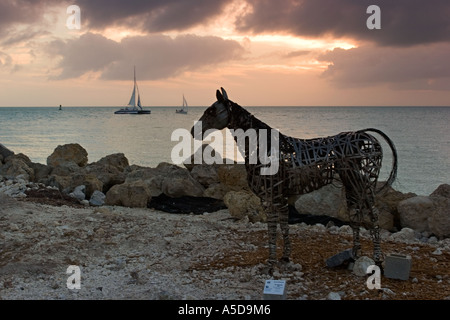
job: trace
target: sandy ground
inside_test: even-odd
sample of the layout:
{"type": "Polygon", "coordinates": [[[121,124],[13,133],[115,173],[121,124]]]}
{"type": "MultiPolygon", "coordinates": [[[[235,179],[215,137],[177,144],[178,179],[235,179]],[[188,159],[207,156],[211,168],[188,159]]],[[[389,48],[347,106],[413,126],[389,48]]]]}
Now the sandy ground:
{"type": "MultiPolygon", "coordinates": [[[[25,299],[97,299],[146,299],[150,300],[211,299],[259,300],[263,298],[264,283],[271,277],[265,273],[265,262],[268,256],[266,224],[232,220],[227,210],[199,215],[185,215],[171,214],[148,209],[134,209],[119,207],[84,208],[70,203],[45,204],[41,201],[19,200],[0,195],[0,299],[8,300],[25,299]],[[67,272],[69,266],[78,266],[80,273],[80,289],[69,289],[75,272],[67,272]]],[[[317,300],[337,297],[344,300],[367,299],[399,300],[428,299],[450,299],[450,239],[425,243],[397,238],[387,232],[383,232],[383,249],[385,253],[396,253],[412,255],[412,268],[409,280],[403,281],[381,277],[381,290],[369,290],[366,284],[367,277],[360,277],[345,269],[328,269],[324,263],[327,258],[351,246],[351,233],[348,226],[327,228],[321,225],[309,226],[298,224],[290,226],[293,245],[292,263],[285,269],[276,269],[272,278],[286,280],[287,299],[317,300]]],[[[371,244],[367,232],[363,233],[363,252],[370,256],[371,244]]]]}

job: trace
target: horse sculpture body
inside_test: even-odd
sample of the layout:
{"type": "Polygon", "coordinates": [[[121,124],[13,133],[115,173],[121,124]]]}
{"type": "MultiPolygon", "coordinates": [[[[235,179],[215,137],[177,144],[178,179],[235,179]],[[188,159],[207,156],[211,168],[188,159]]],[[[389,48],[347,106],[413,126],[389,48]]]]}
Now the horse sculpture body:
{"type": "MultiPolygon", "coordinates": [[[[384,133],[377,129],[365,129],[352,132],[343,132],[334,136],[312,139],[300,139],[287,136],[277,132],[277,155],[271,154],[273,140],[266,137],[268,142],[266,152],[278,161],[277,171],[270,174],[262,174],[262,169],[267,168],[268,164],[259,160],[255,162],[250,161],[253,152],[260,152],[258,143],[257,148],[250,148],[248,140],[243,148],[248,184],[252,191],[259,196],[267,211],[267,216],[269,239],[269,265],[273,266],[277,262],[276,249],[277,224],[279,224],[283,237],[284,247],[281,262],[288,262],[292,248],[289,239],[288,208],[287,200],[289,196],[309,193],[337,180],[341,181],[345,189],[347,205],[353,232],[353,255],[355,259],[360,253],[359,229],[367,215],[370,219],[369,226],[373,240],[375,263],[380,264],[382,260],[377,213],[374,207],[374,199],[378,177],[380,172],[383,153],[379,141],[367,132],[375,132],[384,138],[393,152],[393,166],[389,178],[381,189],[392,184],[395,179],[397,170],[397,156],[394,144],[384,133]]],[[[222,129],[227,127],[235,132],[235,141],[239,139],[238,135],[250,129],[255,129],[257,133],[257,141],[261,139],[259,132],[274,134],[269,126],[252,115],[242,107],[228,99],[227,94],[223,88],[216,91],[217,101],[207,109],[199,120],[202,125],[202,133],[211,129],[222,129]]],[[[194,126],[191,132],[194,137],[194,126]]]]}

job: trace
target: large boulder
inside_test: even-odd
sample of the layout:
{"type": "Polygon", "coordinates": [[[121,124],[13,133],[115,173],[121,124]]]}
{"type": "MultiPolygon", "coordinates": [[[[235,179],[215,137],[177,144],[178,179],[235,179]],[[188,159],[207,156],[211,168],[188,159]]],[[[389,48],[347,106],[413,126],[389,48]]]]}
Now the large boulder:
{"type": "Polygon", "coordinates": [[[244,164],[222,164],[217,166],[218,179],[220,183],[226,186],[231,190],[235,191],[244,190],[249,190],[247,179],[247,172],[244,164]]]}
{"type": "Polygon", "coordinates": [[[450,237],[450,184],[441,184],[435,191],[430,194],[430,197],[435,204],[435,208],[432,212],[428,219],[428,223],[430,231],[440,238],[450,237]]]}
{"type": "Polygon", "coordinates": [[[447,184],[442,184],[429,196],[418,196],[407,199],[399,203],[398,208],[401,226],[410,228],[420,232],[425,231],[430,232],[441,238],[450,237],[450,186],[447,184]]]}
{"type": "Polygon", "coordinates": [[[29,164],[29,167],[33,169],[34,171],[34,182],[41,182],[46,180],[50,174],[52,170],[53,169],[49,166],[39,163],[33,163],[33,162],[29,164]]]}
{"type": "Polygon", "coordinates": [[[199,197],[203,196],[204,191],[204,187],[197,181],[192,177],[187,169],[182,169],[169,173],[162,181],[161,187],[161,191],[168,196],[175,198],[183,196],[188,196],[199,197]]]}
{"type": "MultiPolygon", "coordinates": [[[[350,221],[345,195],[345,191],[343,187],[330,184],[310,193],[302,195],[295,200],[295,207],[298,212],[302,214],[317,215],[325,215],[348,222],[350,221]]],[[[415,196],[415,194],[404,194],[389,187],[387,190],[376,195],[375,200],[375,207],[378,213],[378,224],[382,229],[393,231],[398,225],[397,221],[398,217],[397,207],[398,203],[405,199],[415,196]]],[[[371,221],[369,217],[365,217],[364,222],[369,226],[371,221]]]]}
{"type": "Polygon", "coordinates": [[[14,155],[14,152],[10,150],[2,144],[0,142],[0,162],[4,161],[10,156],[14,155]]]}
{"type": "Polygon", "coordinates": [[[430,232],[431,232],[440,238],[445,238],[450,237],[450,198],[441,197],[440,199],[433,199],[435,206],[435,210],[432,211],[428,219],[428,224],[430,232]]]}
{"type": "Polygon", "coordinates": [[[183,168],[173,164],[162,162],[155,168],[136,167],[133,171],[131,168],[126,169],[131,171],[127,173],[126,182],[141,181],[146,184],[152,196],[158,196],[162,193],[170,197],[175,198],[185,196],[190,196],[199,197],[203,196],[204,188],[199,182],[194,179],[186,168],[183,168]]]}
{"type": "Polygon", "coordinates": [[[421,232],[425,231],[429,231],[428,222],[428,218],[432,212],[435,208],[434,203],[430,197],[424,196],[417,196],[402,201],[399,203],[398,208],[400,223],[401,227],[408,228],[421,232]]]}
{"type": "Polygon", "coordinates": [[[103,188],[102,192],[105,193],[113,186],[117,184],[121,184],[125,182],[126,176],[125,170],[129,165],[128,160],[123,153],[117,153],[104,157],[98,161],[90,164],[83,168],[82,171],[95,176],[98,180],[102,182],[103,188]]]}
{"type": "Polygon", "coordinates": [[[298,212],[302,214],[321,215],[325,215],[337,218],[340,216],[340,213],[343,209],[345,212],[346,206],[345,197],[343,194],[343,189],[332,184],[330,184],[310,193],[300,196],[295,203],[295,207],[298,212]]]}
{"type": "Polygon", "coordinates": [[[47,159],[47,165],[54,167],[72,167],[74,164],[78,167],[83,167],[87,165],[88,161],[88,155],[86,150],[80,145],[75,143],[76,144],[71,144],[61,145],[57,147],[54,151],[47,159]]]}
{"type": "Polygon", "coordinates": [[[22,154],[18,154],[16,155],[11,155],[6,158],[5,164],[0,167],[0,174],[8,179],[22,179],[26,181],[34,181],[34,170],[30,167],[31,163],[30,159],[26,156],[22,154]]]}
{"type": "Polygon", "coordinates": [[[439,197],[450,198],[450,185],[448,184],[441,184],[443,185],[438,186],[436,190],[433,191],[430,195],[430,197],[435,198],[439,197]]]}
{"type": "Polygon", "coordinates": [[[201,164],[202,165],[198,165],[194,166],[190,172],[191,176],[202,185],[206,188],[210,186],[219,182],[218,174],[217,172],[217,168],[215,165],[211,165],[201,164]]]}
{"type": "Polygon", "coordinates": [[[150,191],[144,182],[140,181],[133,182],[127,182],[114,186],[107,192],[105,200],[105,204],[109,205],[113,205],[129,207],[134,208],[143,208],[147,207],[147,203],[151,200],[151,196],[150,191]]]}
{"type": "Polygon", "coordinates": [[[249,191],[243,190],[238,191],[231,191],[226,194],[223,199],[225,204],[229,210],[230,215],[235,218],[240,220],[248,216],[249,222],[265,222],[267,218],[264,208],[261,203],[261,200],[253,193],[249,191]]]}
{"type": "Polygon", "coordinates": [[[129,166],[129,162],[128,160],[123,153],[118,153],[114,154],[108,155],[102,158],[98,161],[90,164],[90,166],[99,166],[108,167],[110,166],[115,168],[119,171],[122,172],[129,166]]]}

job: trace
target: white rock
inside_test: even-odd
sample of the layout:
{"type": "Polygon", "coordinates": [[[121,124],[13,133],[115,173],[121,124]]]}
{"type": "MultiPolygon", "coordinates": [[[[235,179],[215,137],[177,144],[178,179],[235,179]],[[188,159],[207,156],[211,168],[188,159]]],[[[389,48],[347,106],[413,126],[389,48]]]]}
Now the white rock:
{"type": "Polygon", "coordinates": [[[355,261],[353,269],[353,273],[358,276],[362,277],[367,275],[367,271],[368,267],[375,264],[374,260],[366,256],[362,256],[355,261]]]}
{"type": "Polygon", "coordinates": [[[327,300],[341,300],[341,295],[340,297],[339,293],[335,292],[330,292],[327,297],[327,300]]]}
{"type": "Polygon", "coordinates": [[[439,248],[438,248],[433,252],[431,253],[434,255],[442,255],[442,250],[439,248]]]}

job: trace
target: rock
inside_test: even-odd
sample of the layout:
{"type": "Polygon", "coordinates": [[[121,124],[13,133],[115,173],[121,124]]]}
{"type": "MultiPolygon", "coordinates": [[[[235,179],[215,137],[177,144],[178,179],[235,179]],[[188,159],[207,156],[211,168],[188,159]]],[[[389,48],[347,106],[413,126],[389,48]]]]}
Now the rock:
{"type": "Polygon", "coordinates": [[[244,217],[248,217],[250,222],[265,222],[267,218],[265,211],[263,207],[259,198],[250,191],[240,190],[242,191],[231,191],[226,194],[223,200],[225,204],[229,210],[231,216],[240,220],[244,218],[244,217]]]}
{"type": "Polygon", "coordinates": [[[0,169],[0,174],[8,179],[13,179],[19,176],[27,181],[34,181],[34,170],[28,165],[32,163],[27,157],[21,154],[17,155],[12,155],[7,158],[4,165],[0,169]]]}
{"type": "Polygon", "coordinates": [[[250,190],[248,185],[247,178],[247,173],[244,164],[222,164],[217,166],[217,171],[219,182],[226,186],[231,190],[235,191],[244,190],[250,190]]]}
{"type": "Polygon", "coordinates": [[[222,157],[221,157],[211,145],[207,144],[202,144],[202,147],[197,149],[197,151],[188,158],[187,159],[183,161],[183,164],[190,172],[195,166],[205,164],[203,155],[207,155],[212,158],[217,158],[218,160],[216,163],[223,163],[222,157]],[[194,163],[199,160],[197,159],[201,159],[201,163],[194,163]],[[219,158],[222,159],[219,161],[219,158]]]}
{"type": "Polygon", "coordinates": [[[14,155],[14,152],[10,150],[2,144],[0,142],[0,154],[2,161],[4,161],[10,156],[14,155]]]}
{"type": "Polygon", "coordinates": [[[74,164],[79,167],[83,167],[87,165],[88,161],[88,156],[87,152],[83,147],[78,144],[68,144],[58,146],[54,151],[47,159],[47,165],[54,167],[58,167],[71,166],[74,164]]]}
{"type": "Polygon", "coordinates": [[[161,191],[168,196],[175,198],[185,196],[192,196],[197,197],[203,196],[204,188],[201,184],[192,177],[187,169],[180,168],[180,170],[173,171],[168,174],[163,180],[161,186],[161,191]]]}
{"type": "Polygon", "coordinates": [[[350,262],[354,259],[352,252],[352,248],[343,251],[327,259],[326,262],[327,267],[332,268],[336,267],[341,266],[350,262]]]}
{"type": "Polygon", "coordinates": [[[431,253],[434,255],[442,255],[442,250],[439,248],[436,249],[436,250],[431,253]]]}
{"type": "MultiPolygon", "coordinates": [[[[325,186],[318,190],[302,195],[296,199],[295,204],[296,209],[300,214],[317,215],[321,216],[326,215],[344,221],[349,222],[349,217],[344,189],[342,186],[338,187],[333,184],[325,186]]],[[[387,192],[383,192],[376,196],[375,205],[378,211],[378,225],[383,229],[390,230],[394,230],[394,223],[397,207],[397,203],[409,196],[390,188],[387,192]]],[[[365,222],[370,223],[369,217],[365,217],[365,222]]]]}
{"type": "Polygon", "coordinates": [[[70,196],[74,197],[75,198],[80,201],[85,200],[86,196],[85,194],[86,190],[86,186],[84,185],[79,185],[81,186],[77,186],[71,194],[70,192],[70,196]]]}
{"type": "Polygon", "coordinates": [[[122,171],[124,170],[120,164],[120,158],[114,160],[113,154],[110,158],[106,157],[97,162],[88,165],[81,170],[80,170],[82,175],[83,173],[95,176],[102,184],[102,192],[106,193],[111,187],[117,184],[123,184],[126,180],[126,174],[122,171]],[[119,164],[109,164],[109,163],[119,162],[119,164]]]}
{"type": "Polygon", "coordinates": [[[95,175],[91,174],[87,174],[80,171],[80,172],[75,174],[71,177],[69,186],[62,190],[66,192],[76,188],[78,186],[83,185],[86,187],[85,194],[87,198],[90,198],[95,190],[102,191],[103,189],[103,184],[95,175]]]}
{"type": "Polygon", "coordinates": [[[335,292],[330,292],[327,297],[327,300],[341,300],[341,297],[339,293],[335,292]]]}
{"type": "Polygon", "coordinates": [[[324,215],[328,215],[337,218],[342,207],[346,207],[345,199],[342,194],[343,191],[342,188],[338,188],[332,184],[324,186],[320,189],[304,195],[300,196],[295,203],[295,207],[297,211],[301,214],[324,215]]]}
{"type": "Polygon", "coordinates": [[[211,185],[215,184],[219,182],[219,180],[218,175],[216,167],[217,166],[211,165],[201,164],[203,165],[198,165],[194,166],[190,172],[191,176],[202,185],[206,188],[211,185]]]}
{"type": "Polygon", "coordinates": [[[54,187],[60,190],[64,190],[69,188],[71,184],[71,180],[72,180],[70,176],[69,176],[50,175],[48,178],[41,180],[41,182],[48,186],[53,187],[54,187]]]}
{"type": "Polygon", "coordinates": [[[34,170],[34,182],[39,182],[43,180],[47,179],[51,172],[52,168],[46,165],[38,163],[33,163],[33,162],[28,165],[28,166],[34,170]]]}
{"type": "Polygon", "coordinates": [[[367,275],[367,268],[372,265],[376,265],[375,264],[374,260],[366,256],[363,256],[359,258],[354,262],[353,273],[358,276],[362,277],[367,275]]]}
{"type": "Polygon", "coordinates": [[[204,196],[207,197],[223,200],[224,196],[230,191],[231,191],[229,187],[220,183],[216,183],[209,186],[204,192],[204,196]]]}
{"type": "Polygon", "coordinates": [[[438,237],[442,239],[443,238],[450,237],[450,198],[438,197],[434,197],[433,201],[435,205],[435,210],[431,212],[430,216],[428,218],[428,222],[429,230],[438,237]]]}
{"type": "Polygon", "coordinates": [[[126,182],[122,184],[113,186],[106,194],[105,203],[108,205],[113,205],[130,207],[135,208],[145,208],[151,197],[150,191],[144,182],[140,181],[134,182],[126,182]]]}
{"type": "Polygon", "coordinates": [[[443,184],[439,186],[438,187],[438,188],[431,193],[430,196],[431,197],[439,197],[450,198],[450,185],[448,184],[443,184]]]}
{"type": "Polygon", "coordinates": [[[442,184],[430,195],[430,199],[434,202],[434,209],[431,213],[428,218],[428,224],[430,232],[431,232],[440,238],[450,237],[450,185],[446,184],[442,184]]]}
{"type": "Polygon", "coordinates": [[[400,231],[395,233],[394,232],[391,236],[394,240],[406,242],[413,241],[415,238],[415,233],[413,229],[409,228],[404,228],[400,231]]]}
{"type": "Polygon", "coordinates": [[[400,202],[398,206],[398,209],[401,227],[407,227],[415,230],[419,232],[429,231],[440,238],[450,237],[450,198],[447,197],[448,193],[448,185],[440,185],[429,197],[425,196],[418,196],[410,198],[400,202]]]}
{"type": "MultiPolygon", "coordinates": [[[[391,231],[395,230],[394,228],[402,229],[399,224],[399,220],[398,205],[401,201],[417,196],[416,194],[412,193],[403,193],[395,190],[391,187],[387,187],[386,191],[379,193],[376,197],[375,203],[375,207],[379,210],[379,224],[381,228],[391,231]]],[[[384,182],[378,182],[382,184],[384,182]]]]}
{"type": "Polygon", "coordinates": [[[401,227],[405,227],[413,229],[421,232],[429,230],[428,223],[428,218],[432,211],[434,211],[434,205],[433,200],[426,196],[417,196],[402,201],[398,204],[398,208],[400,223],[401,227]]]}
{"type": "Polygon", "coordinates": [[[96,190],[95,190],[92,195],[89,201],[89,204],[93,206],[100,206],[104,205],[106,197],[106,196],[103,192],[96,190]]]}
{"type": "Polygon", "coordinates": [[[129,166],[129,162],[128,160],[123,153],[115,153],[117,154],[112,154],[104,157],[102,158],[98,161],[91,164],[93,166],[99,166],[106,167],[111,166],[115,168],[119,171],[122,172],[129,166]]]}

